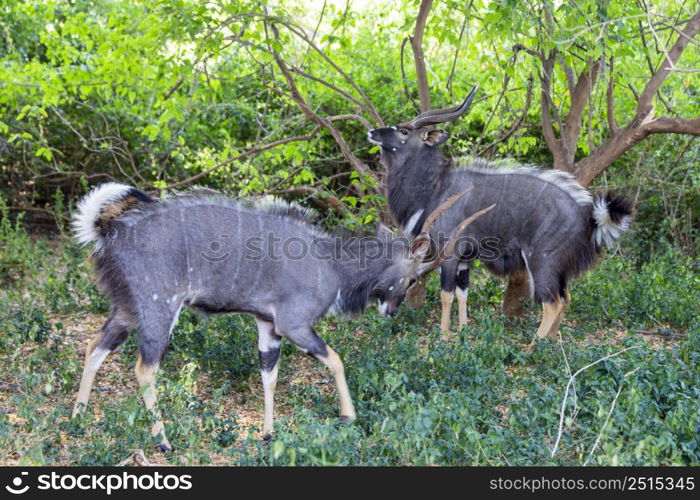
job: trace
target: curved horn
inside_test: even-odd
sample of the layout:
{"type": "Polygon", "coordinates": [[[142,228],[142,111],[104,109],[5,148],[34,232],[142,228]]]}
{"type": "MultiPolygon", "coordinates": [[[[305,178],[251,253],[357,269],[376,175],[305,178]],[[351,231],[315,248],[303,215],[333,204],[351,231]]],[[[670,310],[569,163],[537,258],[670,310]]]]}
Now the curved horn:
{"type": "Polygon", "coordinates": [[[424,223],[421,230],[421,233],[430,233],[435,222],[438,218],[461,198],[473,190],[473,186],[471,186],[463,191],[455,194],[449,197],[445,201],[429,214],[424,223]]]}
{"type": "Polygon", "coordinates": [[[449,242],[439,254],[437,258],[432,261],[423,263],[418,267],[417,274],[420,276],[428,273],[439,267],[445,260],[453,254],[456,243],[463,232],[467,227],[477,219],[485,214],[494,208],[497,204],[493,204],[475,213],[466,219],[454,230],[449,242]]]}
{"type": "Polygon", "coordinates": [[[451,121],[456,119],[465,113],[469,108],[472,102],[479,84],[475,84],[466,98],[462,103],[456,106],[449,108],[427,111],[422,113],[412,120],[402,125],[415,129],[428,125],[429,125],[451,121]]]}

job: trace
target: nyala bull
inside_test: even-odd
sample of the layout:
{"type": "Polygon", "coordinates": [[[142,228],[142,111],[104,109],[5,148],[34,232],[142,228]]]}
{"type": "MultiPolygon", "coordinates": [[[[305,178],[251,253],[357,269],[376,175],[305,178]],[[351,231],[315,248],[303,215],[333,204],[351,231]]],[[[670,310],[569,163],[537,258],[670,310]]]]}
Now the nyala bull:
{"type": "MultiPolygon", "coordinates": [[[[409,287],[422,275],[439,266],[447,257],[430,251],[434,246],[427,232],[411,239],[396,238],[385,231],[382,237],[347,240],[336,238],[316,228],[301,207],[278,202],[244,203],[210,192],[196,192],[157,201],[135,188],[111,182],[97,187],[80,202],[74,225],[80,243],[95,243],[93,258],[101,288],[111,298],[111,313],[99,334],[89,343],[74,415],[85,409],[95,376],[104,359],[126,339],[132,329],[138,332],[138,357],[135,372],[146,405],[156,418],[151,431],[162,451],[172,449],[156,406],[155,377],[182,307],[205,313],[249,313],[257,322],[259,354],[264,392],[263,436],[270,436],[273,426],[273,400],[278,371],[281,339],[286,338],[303,351],[322,362],[333,373],[340,402],[340,418],[350,422],[357,418],[339,355],[314,332],[313,323],[332,309],[342,313],[361,313],[370,302],[377,300],[381,314],[393,315],[409,287]]],[[[462,195],[447,200],[428,217],[427,228],[462,195]]],[[[484,210],[461,222],[460,231],[487,210],[484,210]]]]}
{"type": "Polygon", "coordinates": [[[424,112],[409,122],[369,131],[367,140],[381,147],[381,160],[387,171],[386,182],[390,214],[407,234],[418,234],[427,214],[451,195],[470,185],[475,187],[475,196],[465,197],[438,221],[431,233],[448,231],[477,207],[497,203],[498,207],[471,225],[463,235],[473,241],[489,240],[489,258],[484,258],[475,246],[464,246],[456,251],[463,252],[446,261],[441,268],[442,334],[446,339],[449,335],[451,305],[457,289],[460,328],[467,322],[466,303],[470,261],[479,257],[490,271],[500,276],[527,276],[530,297],[543,305],[543,314],[536,338],[556,335],[565,310],[570,301],[568,286],[571,279],[591,268],[603,244],[610,245],[630,227],[632,210],[629,201],[609,193],[593,198],[570,174],[560,171],[529,168],[499,168],[482,160],[455,161],[444,156],[438,147],[450,137],[446,132],[431,128],[435,124],[455,120],[468,110],[475,92],[475,87],[462,104],[451,108],[424,112]]]}

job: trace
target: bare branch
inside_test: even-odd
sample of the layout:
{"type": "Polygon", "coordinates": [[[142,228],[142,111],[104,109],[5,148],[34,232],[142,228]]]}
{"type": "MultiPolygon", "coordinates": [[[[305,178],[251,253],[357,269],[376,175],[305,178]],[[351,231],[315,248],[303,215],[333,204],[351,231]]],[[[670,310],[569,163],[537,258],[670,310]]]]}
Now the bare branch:
{"type": "Polygon", "coordinates": [[[163,190],[167,190],[189,184],[218,170],[234,162],[257,154],[284,144],[295,142],[311,141],[317,134],[320,127],[317,125],[308,135],[289,137],[272,142],[262,146],[253,147],[238,155],[229,158],[210,168],[188,178],[157,189],[163,190]]]}
{"type": "MultiPolygon", "coordinates": [[[[567,170],[567,152],[564,144],[556,139],[551,119],[550,106],[551,98],[550,94],[551,90],[551,80],[554,64],[556,54],[553,50],[549,57],[542,57],[543,71],[541,75],[541,115],[543,134],[548,147],[552,153],[554,162],[554,168],[567,170]]],[[[564,130],[560,122],[560,131],[564,130]]],[[[554,110],[555,115],[557,110],[554,110]]]]}
{"type": "MultiPolygon", "coordinates": [[[[265,23],[275,23],[283,26],[294,35],[302,40],[327,63],[360,95],[363,104],[363,108],[369,113],[373,120],[378,126],[383,127],[384,123],[376,109],[367,95],[351,77],[341,68],[306,34],[304,30],[292,22],[288,19],[281,17],[268,15],[266,11],[262,13],[256,12],[247,12],[245,13],[237,14],[224,21],[222,25],[228,25],[233,19],[251,18],[260,19],[265,23]]],[[[275,55],[274,51],[270,50],[271,54],[275,55]]]]}
{"type": "Polygon", "coordinates": [[[360,115],[356,114],[344,114],[340,115],[336,115],[327,117],[328,120],[332,122],[334,121],[351,120],[357,120],[368,130],[372,129],[372,127],[366,119],[360,115]]]}
{"type": "Polygon", "coordinates": [[[456,45],[455,52],[450,73],[446,82],[446,87],[448,91],[451,99],[453,97],[452,86],[453,79],[458,59],[460,46],[469,20],[470,14],[474,0],[471,0],[466,10],[464,19],[456,45]]]}
{"type": "Polygon", "coordinates": [[[376,124],[380,127],[384,125],[383,121],[378,112],[366,94],[352,78],[344,71],[304,33],[304,31],[286,21],[277,21],[284,25],[289,30],[303,40],[342,76],[346,81],[362,98],[366,110],[372,117],[376,124]]]}
{"type": "Polygon", "coordinates": [[[611,135],[613,137],[618,133],[619,127],[616,121],[614,107],[614,85],[615,81],[614,66],[614,59],[611,55],[608,72],[609,80],[607,90],[607,119],[611,135]]]}
{"type": "Polygon", "coordinates": [[[406,75],[404,62],[405,46],[411,40],[407,37],[403,39],[400,50],[400,66],[401,70],[402,80],[404,91],[408,100],[412,103],[413,107],[416,111],[416,113],[420,113],[420,106],[416,104],[415,100],[411,94],[408,85],[408,80],[406,75]]]}
{"type": "Polygon", "coordinates": [[[582,124],[582,114],[585,106],[588,102],[590,97],[592,87],[596,80],[600,66],[600,61],[590,61],[588,65],[580,74],[570,98],[571,102],[564,129],[562,133],[562,138],[565,139],[565,147],[567,150],[567,164],[573,164],[574,158],[582,124]]]}
{"type": "Polygon", "coordinates": [[[650,134],[663,133],[678,133],[694,135],[700,135],[700,117],[688,119],[665,117],[653,118],[653,98],[678,60],[691,39],[695,37],[700,30],[700,10],[690,20],[681,33],[672,48],[668,51],[659,67],[647,83],[639,97],[635,117],[607,142],[594,150],[588,157],[584,158],[575,164],[575,174],[581,185],[586,186],[599,174],[603,171],[616,159],[650,134]]]}
{"type": "Polygon", "coordinates": [[[420,111],[424,112],[431,109],[431,103],[424,56],[422,45],[423,37],[428,16],[434,0],[422,0],[420,5],[415,27],[414,35],[410,37],[410,41],[414,56],[414,60],[416,71],[416,77],[420,101],[420,111]]]}
{"type": "Polygon", "coordinates": [[[503,134],[479,152],[477,156],[482,156],[488,153],[500,143],[508,139],[517,131],[522,128],[526,117],[531,105],[534,92],[533,91],[534,86],[533,84],[532,77],[530,77],[524,106],[520,115],[510,128],[503,134]]]}
{"type": "Polygon", "coordinates": [[[177,90],[183,83],[185,77],[183,76],[176,81],[166,93],[163,98],[164,101],[169,99],[177,90]]]}
{"type": "Polygon", "coordinates": [[[342,216],[347,215],[346,209],[341,201],[335,196],[323,191],[310,186],[299,186],[291,188],[271,191],[267,194],[276,195],[303,196],[308,197],[310,203],[322,209],[330,209],[342,216]]]}
{"type": "Polygon", "coordinates": [[[290,71],[301,76],[310,80],[315,81],[333,90],[349,101],[361,108],[363,107],[363,103],[345,91],[327,81],[303,71],[299,68],[295,67],[290,67],[290,71]]]}
{"type": "MultiPolygon", "coordinates": [[[[283,75],[289,89],[291,93],[291,97],[297,104],[306,117],[321,127],[325,128],[332,136],[346,158],[353,167],[360,175],[370,177],[374,182],[374,189],[380,192],[381,188],[376,174],[363,162],[357,158],[341,134],[328,118],[319,115],[313,111],[301,94],[299,90],[288,66],[282,59],[278,53],[273,51],[273,55],[276,63],[283,75]]],[[[275,24],[271,22],[269,26],[276,40],[279,40],[279,33],[275,24]]],[[[361,189],[358,185],[352,184],[355,190],[361,189]]]]}
{"type": "Polygon", "coordinates": [[[688,44],[690,39],[694,38],[700,29],[700,10],[691,19],[683,30],[677,40],[660,65],[645,87],[640,96],[637,108],[637,119],[644,120],[651,113],[653,108],[652,103],[653,96],[661,86],[679,59],[682,53],[688,44]]]}

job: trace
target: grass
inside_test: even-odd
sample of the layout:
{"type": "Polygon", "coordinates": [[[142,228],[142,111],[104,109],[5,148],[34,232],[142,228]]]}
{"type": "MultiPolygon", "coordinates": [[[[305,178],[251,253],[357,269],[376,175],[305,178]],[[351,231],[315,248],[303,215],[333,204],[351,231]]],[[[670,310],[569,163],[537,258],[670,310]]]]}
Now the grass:
{"type": "Polygon", "coordinates": [[[426,307],[416,312],[404,306],[394,319],[379,318],[374,309],[358,318],[326,318],[317,326],[321,335],[343,358],[359,417],[353,426],[339,423],[337,399],[330,374],[317,362],[285,343],[276,402],[276,433],[272,443],[261,442],[262,390],[257,363],[255,325],[247,316],[225,315],[206,319],[184,312],[175,331],[172,346],[158,377],[160,404],[174,453],[156,453],[149,435],[151,420],[140,399],[133,374],[136,352],[133,338],[107,359],[97,378],[87,413],[75,420],[69,418],[81,372],[84,347],[105,320],[108,304],[93,286],[86,251],[64,241],[32,240],[18,227],[5,225],[0,260],[3,284],[0,305],[0,454],[3,465],[115,465],[140,448],[152,462],[163,464],[321,465],[579,465],[585,462],[604,465],[700,465],[700,346],[698,308],[700,287],[697,269],[689,258],[670,251],[636,263],[629,255],[610,255],[572,287],[573,300],[558,339],[541,342],[530,356],[523,351],[537,327],[537,310],[533,305],[524,319],[508,325],[498,309],[504,284],[478,270],[470,298],[470,323],[452,343],[438,340],[438,280],[431,281],[426,307]],[[557,438],[562,400],[571,373],[597,360],[627,348],[631,348],[578,374],[568,397],[557,455],[550,453],[557,438]]]}

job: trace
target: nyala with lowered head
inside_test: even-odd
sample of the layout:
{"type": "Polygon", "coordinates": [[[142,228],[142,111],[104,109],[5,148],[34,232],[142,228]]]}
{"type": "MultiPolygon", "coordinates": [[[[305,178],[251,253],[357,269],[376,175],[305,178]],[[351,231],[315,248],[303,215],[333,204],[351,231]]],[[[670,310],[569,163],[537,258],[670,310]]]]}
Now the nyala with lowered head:
{"type": "MultiPolygon", "coordinates": [[[[317,319],[333,309],[341,313],[360,313],[372,301],[378,301],[381,314],[393,315],[408,289],[420,275],[438,267],[446,257],[429,254],[433,245],[426,233],[411,239],[394,237],[386,232],[380,237],[345,239],[334,237],[316,228],[302,207],[268,199],[255,203],[238,201],[210,191],[196,191],[158,201],[130,186],[110,182],[97,187],[80,202],[74,224],[79,242],[95,244],[93,258],[100,286],[111,299],[111,313],[99,334],[89,343],[74,415],[85,409],[95,376],[104,359],[125,341],[132,329],[138,333],[138,357],[135,373],[147,408],[156,415],[152,433],[163,451],[171,448],[156,406],[155,374],[165,353],[182,306],[206,314],[235,312],[253,315],[257,325],[260,364],[264,391],[264,436],[269,436],[273,426],[273,399],[277,379],[281,340],[285,338],[326,366],[333,372],[340,401],[340,415],[347,422],[357,418],[339,355],[319,337],[312,326],[317,319]]],[[[445,210],[455,199],[434,210],[433,219],[445,210]]]]}

